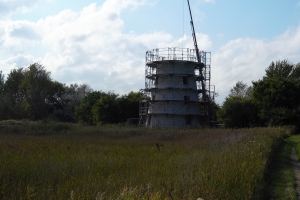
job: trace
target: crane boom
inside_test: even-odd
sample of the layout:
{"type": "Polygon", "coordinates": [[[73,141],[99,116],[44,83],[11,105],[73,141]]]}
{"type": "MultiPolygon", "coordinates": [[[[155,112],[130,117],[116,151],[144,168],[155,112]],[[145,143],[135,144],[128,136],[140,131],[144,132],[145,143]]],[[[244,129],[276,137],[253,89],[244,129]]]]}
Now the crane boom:
{"type": "MultiPolygon", "coordinates": [[[[190,14],[191,21],[190,21],[192,32],[193,39],[198,63],[201,63],[201,58],[200,53],[198,48],[196,36],[193,22],[192,14],[190,6],[189,0],[187,0],[190,14]]],[[[204,100],[206,101],[206,92],[204,80],[201,80],[202,94],[204,100]]],[[[200,76],[204,79],[202,68],[200,68],[200,76]]]]}
{"type": "Polygon", "coordinates": [[[192,14],[190,6],[189,0],[187,0],[190,14],[191,21],[190,21],[192,32],[193,39],[196,52],[197,59],[199,63],[201,62],[201,58],[200,56],[198,47],[197,42],[195,31],[193,21],[192,14]]]}

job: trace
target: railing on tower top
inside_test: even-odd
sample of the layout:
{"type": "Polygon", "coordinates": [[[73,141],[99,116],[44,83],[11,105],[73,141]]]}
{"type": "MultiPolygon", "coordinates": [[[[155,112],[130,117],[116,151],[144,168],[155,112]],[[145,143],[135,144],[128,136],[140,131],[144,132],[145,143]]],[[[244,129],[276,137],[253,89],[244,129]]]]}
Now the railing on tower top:
{"type": "MultiPolygon", "coordinates": [[[[197,62],[197,58],[196,51],[195,49],[183,48],[178,48],[174,47],[176,48],[160,48],[154,49],[151,51],[147,51],[146,54],[146,63],[150,63],[155,61],[172,60],[179,60],[188,61],[197,62]]],[[[204,53],[205,52],[200,52],[200,54],[204,53]]]]}

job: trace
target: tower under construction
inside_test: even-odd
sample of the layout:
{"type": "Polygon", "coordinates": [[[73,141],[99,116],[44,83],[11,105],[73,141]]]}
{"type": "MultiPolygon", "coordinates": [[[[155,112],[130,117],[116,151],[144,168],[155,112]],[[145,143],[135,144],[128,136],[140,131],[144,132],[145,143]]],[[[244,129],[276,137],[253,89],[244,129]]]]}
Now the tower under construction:
{"type": "Polygon", "coordinates": [[[211,53],[203,51],[199,52],[201,57],[201,62],[197,62],[196,49],[168,48],[164,49],[156,49],[146,52],[145,77],[145,89],[142,90],[144,95],[140,102],[140,124],[144,124],[148,127],[159,128],[179,128],[194,127],[206,124],[209,122],[209,106],[208,102],[211,98],[210,83],[211,53]]]}
{"type": "Polygon", "coordinates": [[[211,52],[199,51],[197,42],[189,0],[187,0],[191,19],[190,23],[191,25],[194,44],[194,49],[173,48],[155,49],[146,52],[145,71],[145,89],[142,90],[143,96],[140,102],[139,123],[151,128],[181,128],[196,127],[202,125],[208,126],[213,119],[212,104],[214,100],[214,88],[212,91],[210,82],[211,78],[211,52]]]}

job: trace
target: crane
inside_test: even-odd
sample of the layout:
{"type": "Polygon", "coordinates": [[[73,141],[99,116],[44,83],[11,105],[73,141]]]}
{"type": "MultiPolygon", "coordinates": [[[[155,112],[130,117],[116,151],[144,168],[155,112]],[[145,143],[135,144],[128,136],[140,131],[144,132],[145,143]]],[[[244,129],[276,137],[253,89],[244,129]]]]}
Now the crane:
{"type": "Polygon", "coordinates": [[[201,82],[202,92],[202,96],[204,101],[207,101],[206,94],[207,96],[206,91],[205,84],[204,80],[203,71],[204,64],[201,62],[201,58],[200,53],[198,48],[196,36],[194,26],[192,15],[192,14],[190,6],[189,0],[187,0],[190,14],[191,21],[190,21],[192,32],[193,39],[196,53],[196,58],[197,56],[198,63],[200,67],[200,72],[201,82]]]}

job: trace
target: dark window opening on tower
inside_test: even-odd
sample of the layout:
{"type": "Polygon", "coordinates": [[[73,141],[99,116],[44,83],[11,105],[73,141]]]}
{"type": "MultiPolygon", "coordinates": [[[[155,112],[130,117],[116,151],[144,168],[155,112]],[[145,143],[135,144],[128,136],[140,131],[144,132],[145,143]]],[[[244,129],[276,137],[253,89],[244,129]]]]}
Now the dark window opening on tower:
{"type": "Polygon", "coordinates": [[[184,102],[185,104],[189,103],[190,99],[190,96],[184,96],[184,102]]]}
{"type": "Polygon", "coordinates": [[[159,77],[156,77],[155,80],[155,84],[154,82],[155,86],[157,86],[159,77]]]}
{"type": "Polygon", "coordinates": [[[188,77],[184,76],[183,79],[183,84],[188,84],[188,77]]]}
{"type": "Polygon", "coordinates": [[[188,115],[185,117],[186,121],[186,125],[191,125],[191,116],[188,115]]]}

